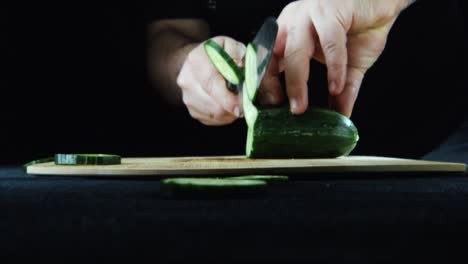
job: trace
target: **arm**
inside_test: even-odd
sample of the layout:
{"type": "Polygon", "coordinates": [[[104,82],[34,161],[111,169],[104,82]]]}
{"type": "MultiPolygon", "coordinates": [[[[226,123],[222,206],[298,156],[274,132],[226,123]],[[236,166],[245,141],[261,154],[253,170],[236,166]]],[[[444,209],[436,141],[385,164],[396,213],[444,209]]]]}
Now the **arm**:
{"type": "Polygon", "coordinates": [[[181,90],[177,84],[177,77],[187,56],[194,47],[204,40],[208,38],[210,34],[209,30],[209,26],[204,20],[190,19],[172,19],[170,20],[162,20],[151,23],[148,28],[148,64],[149,76],[153,86],[157,88],[161,95],[168,101],[176,105],[182,105],[182,97],[181,90]]]}

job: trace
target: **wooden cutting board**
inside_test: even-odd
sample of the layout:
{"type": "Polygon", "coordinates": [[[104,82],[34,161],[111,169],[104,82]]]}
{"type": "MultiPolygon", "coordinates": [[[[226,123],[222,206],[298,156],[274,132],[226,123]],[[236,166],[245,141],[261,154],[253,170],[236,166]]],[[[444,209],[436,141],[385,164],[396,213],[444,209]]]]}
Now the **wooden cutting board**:
{"type": "Polygon", "coordinates": [[[35,175],[92,176],[162,176],[166,177],[183,175],[190,176],[200,176],[254,174],[293,174],[298,173],[310,175],[328,173],[367,172],[381,173],[422,172],[452,172],[465,173],[466,165],[462,163],[452,163],[384,157],[364,156],[350,156],[331,159],[247,159],[242,156],[213,156],[211,157],[175,157],[153,158],[123,158],[121,165],[85,166],[70,166],[56,165],[52,162],[32,165],[27,168],[27,173],[35,175]]]}

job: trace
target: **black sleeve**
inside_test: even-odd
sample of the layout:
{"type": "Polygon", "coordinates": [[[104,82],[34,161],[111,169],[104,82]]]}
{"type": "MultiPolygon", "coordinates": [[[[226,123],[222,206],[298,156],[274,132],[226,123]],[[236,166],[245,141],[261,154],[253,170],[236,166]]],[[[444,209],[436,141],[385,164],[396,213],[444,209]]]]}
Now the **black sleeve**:
{"type": "Polygon", "coordinates": [[[159,1],[153,0],[155,1],[148,1],[144,6],[144,10],[143,10],[145,22],[149,23],[156,20],[162,19],[185,18],[205,18],[207,9],[210,1],[208,0],[177,0],[159,1]]]}

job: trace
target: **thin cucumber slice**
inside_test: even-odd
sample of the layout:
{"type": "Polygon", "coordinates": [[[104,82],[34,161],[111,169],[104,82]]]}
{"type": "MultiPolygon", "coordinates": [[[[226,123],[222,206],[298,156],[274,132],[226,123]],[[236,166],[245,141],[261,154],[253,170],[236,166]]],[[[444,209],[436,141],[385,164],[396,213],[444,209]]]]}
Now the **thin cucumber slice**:
{"type": "Polygon", "coordinates": [[[210,59],[214,65],[218,70],[223,77],[230,83],[236,86],[242,83],[244,78],[243,71],[219,44],[213,40],[210,39],[205,42],[204,47],[207,54],[210,59]]]}
{"type": "Polygon", "coordinates": [[[267,184],[265,181],[259,180],[234,179],[208,178],[172,178],[168,179],[161,180],[161,194],[166,197],[197,198],[217,198],[238,197],[255,195],[259,195],[265,193],[267,184]]]}
{"type": "Polygon", "coordinates": [[[48,158],[34,160],[22,165],[23,170],[26,171],[27,171],[27,167],[31,165],[40,164],[42,163],[53,162],[54,160],[53,156],[48,158]]]}
{"type": "MultiPolygon", "coordinates": [[[[243,89],[242,94],[242,100],[244,116],[246,122],[249,129],[253,128],[254,125],[256,121],[258,114],[258,110],[256,106],[253,103],[248,96],[248,89],[243,89]]],[[[248,86],[245,81],[244,84],[244,88],[248,86]]]]}
{"type": "Polygon", "coordinates": [[[55,154],[54,161],[56,165],[112,165],[121,164],[121,158],[119,155],[109,154],[55,154]]]}
{"type": "Polygon", "coordinates": [[[267,182],[267,184],[272,185],[279,185],[287,183],[289,181],[289,177],[284,175],[245,175],[243,176],[229,177],[224,179],[235,180],[261,180],[267,182]]]}
{"type": "Polygon", "coordinates": [[[255,100],[258,88],[259,83],[258,82],[258,75],[257,54],[257,50],[253,43],[249,43],[246,50],[245,65],[245,84],[243,88],[246,93],[247,93],[249,100],[253,103],[255,100]]]}

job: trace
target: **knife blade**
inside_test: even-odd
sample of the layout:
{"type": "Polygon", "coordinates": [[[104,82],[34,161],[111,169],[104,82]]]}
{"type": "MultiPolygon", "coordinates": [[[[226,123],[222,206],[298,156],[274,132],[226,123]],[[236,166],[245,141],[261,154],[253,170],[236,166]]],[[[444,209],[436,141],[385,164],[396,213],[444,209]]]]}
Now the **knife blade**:
{"type": "Polygon", "coordinates": [[[242,91],[246,93],[248,98],[252,102],[254,102],[259,88],[265,74],[269,66],[278,31],[278,25],[274,17],[268,17],[263,24],[252,41],[247,46],[244,62],[245,68],[245,81],[242,87],[242,91]]]}
{"type": "Polygon", "coordinates": [[[269,65],[275,44],[278,31],[278,25],[274,17],[268,17],[264,22],[254,38],[252,42],[257,52],[257,56],[258,74],[257,85],[256,89],[258,89],[263,78],[269,65]]]}

